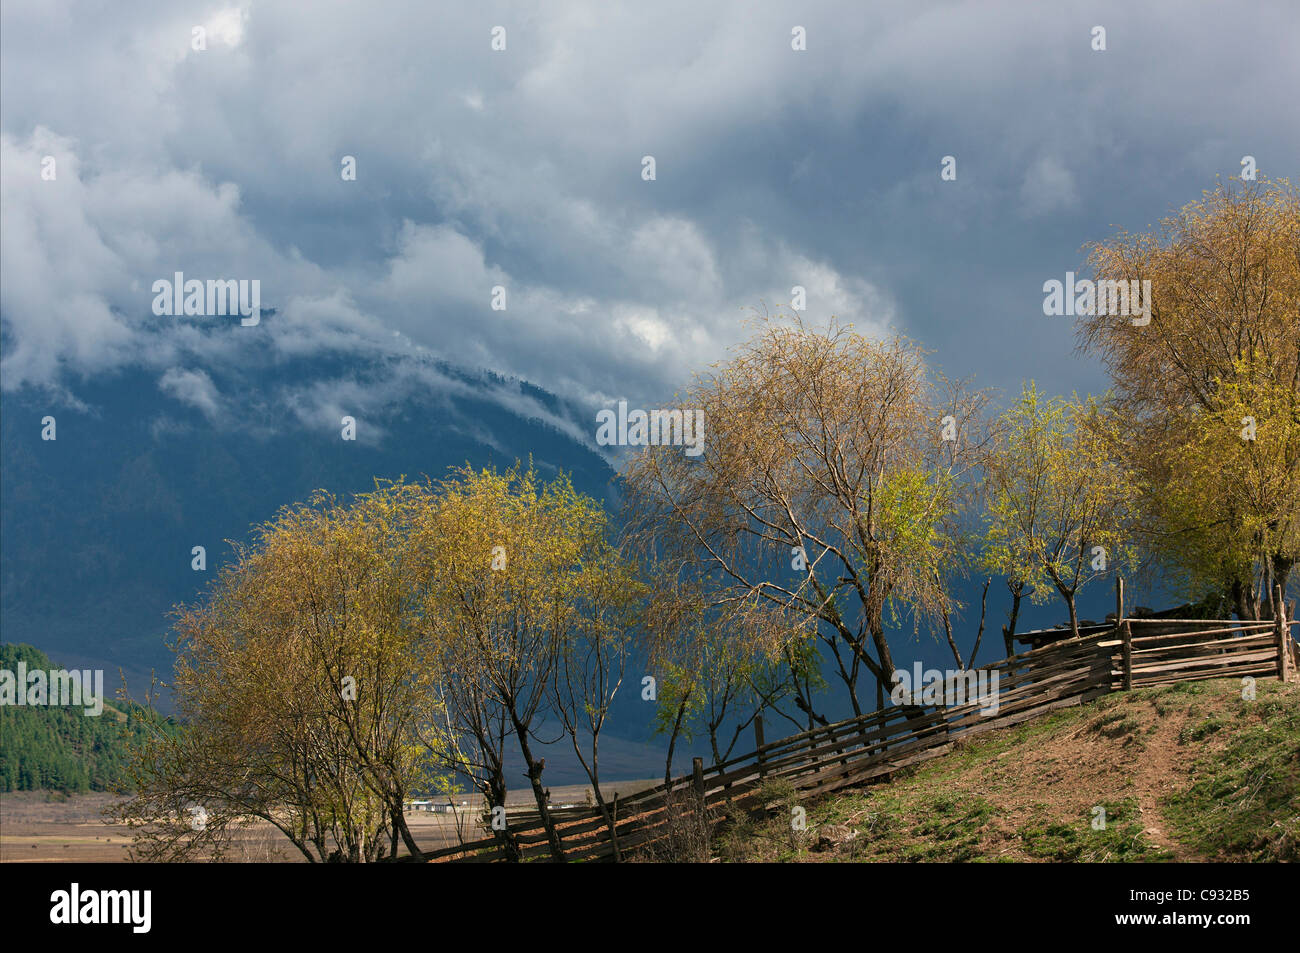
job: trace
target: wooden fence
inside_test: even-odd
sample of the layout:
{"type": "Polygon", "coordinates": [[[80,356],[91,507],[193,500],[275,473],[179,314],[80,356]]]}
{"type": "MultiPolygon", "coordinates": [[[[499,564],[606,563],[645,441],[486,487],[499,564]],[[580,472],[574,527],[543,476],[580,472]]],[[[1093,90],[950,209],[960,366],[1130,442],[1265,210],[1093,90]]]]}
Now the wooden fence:
{"type": "MultiPolygon", "coordinates": [[[[898,705],[766,743],[762,739],[762,720],[756,721],[756,749],[707,768],[696,757],[691,774],[611,802],[614,834],[598,809],[589,807],[552,809],[567,860],[620,859],[679,833],[685,818],[711,825],[726,815],[764,808],[762,790],[771,781],[786,781],[803,796],[814,796],[880,779],[895,771],[944,754],[960,738],[1021,722],[1055,709],[1085,703],[1110,692],[1198,679],[1273,675],[1286,680],[1294,649],[1280,593],[1275,596],[1276,616],[1273,621],[1235,622],[1228,620],[1147,620],[1123,617],[1123,582],[1118,585],[1116,622],[1100,639],[1095,633],[1062,639],[966,673],[982,680],[987,693],[972,692],[969,680],[953,684],[939,697],[922,696],[919,704],[898,705]],[[1164,634],[1142,635],[1144,627],[1158,622],[1164,634]],[[1186,631],[1168,633],[1171,621],[1186,631]]],[[[508,829],[525,859],[550,857],[543,823],[535,810],[508,818],[508,829]]],[[[501,857],[501,841],[495,836],[425,854],[431,860],[490,861],[501,857]]]]}

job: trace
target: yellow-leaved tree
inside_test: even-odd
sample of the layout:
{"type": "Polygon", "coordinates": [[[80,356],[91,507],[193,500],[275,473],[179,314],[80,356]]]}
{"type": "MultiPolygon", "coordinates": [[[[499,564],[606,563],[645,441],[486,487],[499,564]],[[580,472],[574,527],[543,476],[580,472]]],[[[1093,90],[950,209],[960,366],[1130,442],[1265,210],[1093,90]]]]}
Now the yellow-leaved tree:
{"type": "Polygon", "coordinates": [[[1116,446],[1140,488],[1137,528],[1148,550],[1188,598],[1229,602],[1242,620],[1272,613],[1271,590],[1292,580],[1300,553],[1294,528],[1300,505],[1294,478],[1297,462],[1294,421],[1300,399],[1300,194],[1288,181],[1262,177],[1252,183],[1228,180],[1144,234],[1121,233],[1091,247],[1089,261],[1098,280],[1151,282],[1149,323],[1104,313],[1079,318],[1080,345],[1103,360],[1113,381],[1115,420],[1122,428],[1116,446]],[[1249,417],[1265,438],[1242,439],[1249,417]]]}
{"type": "MultiPolygon", "coordinates": [[[[948,580],[957,565],[960,512],[972,493],[968,476],[978,461],[985,436],[979,422],[984,399],[928,369],[921,348],[901,338],[877,341],[833,323],[825,330],[768,321],[732,357],[699,378],[679,405],[703,413],[707,431],[704,454],[692,458],[674,446],[650,446],[635,455],[624,470],[631,532],[675,589],[733,638],[746,640],[741,657],[759,651],[785,663],[793,678],[788,695],[812,721],[820,720],[800,676],[820,670],[817,649],[842,682],[856,714],[864,710],[858,685],[863,672],[875,677],[879,708],[895,669],[889,634],[898,627],[940,623],[953,606],[948,580]]],[[[700,627],[689,624],[664,628],[668,638],[688,637],[700,627]]],[[[670,653],[681,660],[702,654],[688,649],[670,653]]]]}
{"type": "MultiPolygon", "coordinates": [[[[483,793],[490,810],[504,807],[507,788],[505,769],[507,740],[518,746],[554,859],[565,857],[542,779],[546,761],[536,753],[536,733],[546,717],[556,718],[572,738],[611,830],[613,822],[599,784],[599,739],[609,707],[621,683],[634,609],[644,592],[634,567],[615,547],[605,512],[598,502],[576,491],[564,474],[544,483],[533,469],[517,465],[507,471],[461,469],[437,486],[415,544],[428,568],[422,623],[427,643],[437,655],[437,678],[448,734],[457,738],[455,768],[483,793]]],[[[499,821],[493,828],[509,858],[518,858],[520,846],[499,821]]]]}
{"type": "Polygon", "coordinates": [[[1091,580],[1132,563],[1134,548],[1128,524],[1128,509],[1133,491],[1129,475],[1113,453],[1113,423],[1096,401],[1045,397],[1032,382],[1026,385],[1017,403],[1000,417],[996,441],[986,463],[987,525],[983,558],[987,568],[1011,579],[1017,608],[1021,592],[1015,586],[1027,587],[1033,601],[1043,603],[1055,592],[1066,604],[1072,633],[1078,635],[1077,593],[1091,580]]]}
{"type": "Polygon", "coordinates": [[[377,488],[346,504],[322,492],[258,528],[250,545],[240,545],[199,604],[178,609],[174,699],[185,730],[156,737],[135,754],[135,795],[121,807],[120,815],[136,829],[136,854],[147,861],[223,855],[242,822],[256,817],[275,825],[308,860],[372,861],[396,854],[399,838],[416,857],[421,854],[404,821],[403,806],[410,793],[446,790],[449,772],[441,768],[447,740],[428,728],[442,721],[432,667],[417,623],[422,567],[410,557],[409,533],[425,506],[422,489],[400,483],[377,488]]]}
{"type": "Polygon", "coordinates": [[[1166,567],[1185,592],[1212,592],[1229,579],[1228,596],[1244,617],[1260,617],[1272,600],[1267,596],[1274,584],[1285,585],[1300,552],[1300,393],[1244,360],[1235,363],[1232,374],[1214,381],[1215,409],[1195,408],[1188,411],[1186,427],[1159,453],[1166,468],[1166,481],[1151,489],[1147,502],[1152,517],[1151,532],[1166,542],[1166,567]]]}

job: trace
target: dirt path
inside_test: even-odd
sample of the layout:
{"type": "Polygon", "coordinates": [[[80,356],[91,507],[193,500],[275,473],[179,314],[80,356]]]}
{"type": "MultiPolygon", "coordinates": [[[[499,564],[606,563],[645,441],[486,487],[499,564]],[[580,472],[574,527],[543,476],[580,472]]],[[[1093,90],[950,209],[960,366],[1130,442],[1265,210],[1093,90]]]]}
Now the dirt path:
{"type": "Polygon", "coordinates": [[[1160,808],[1160,799],[1169,793],[1169,778],[1181,776],[1190,755],[1178,741],[1179,734],[1190,719],[1190,713],[1183,710],[1163,716],[1154,715],[1155,730],[1147,739],[1134,767],[1134,789],[1141,813],[1145,836],[1156,847],[1171,854],[1173,860],[1181,862],[1197,862],[1205,859],[1188,850],[1169,835],[1164,826],[1160,808]]]}

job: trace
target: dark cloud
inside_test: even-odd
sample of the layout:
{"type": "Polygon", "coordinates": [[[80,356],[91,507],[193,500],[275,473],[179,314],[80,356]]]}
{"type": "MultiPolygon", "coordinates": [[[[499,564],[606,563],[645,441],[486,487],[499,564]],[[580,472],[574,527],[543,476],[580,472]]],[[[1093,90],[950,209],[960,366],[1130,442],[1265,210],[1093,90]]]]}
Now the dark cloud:
{"type": "MultiPolygon", "coordinates": [[[[915,4],[868,10],[856,3],[475,4],[449,11],[429,4],[155,3],[110,6],[49,1],[2,8],[4,387],[12,389],[144,361],[166,367],[175,351],[207,340],[178,317],[166,328],[149,315],[151,281],[172,275],[260,278],[265,306],[278,309],[277,348],[418,347],[455,362],[521,376],[580,402],[663,399],[745,334],[745,309],[788,302],[792,285],[807,286],[812,320],[838,315],[878,334],[895,327],[926,342],[946,371],[1005,389],[1033,376],[1055,390],[1103,386],[1096,367],[1076,356],[1069,322],[1041,315],[1041,283],[1081,264],[1080,246],[1119,227],[1142,228],[1233,172],[1247,153],[1270,175],[1294,175],[1300,135],[1294,112],[1300,8],[1285,2],[1236,5],[1128,2],[915,4]],[[942,156],[956,156],[958,180],[939,181],[942,156]],[[490,51],[490,28],[507,27],[507,51],[490,51]],[[358,181],[340,179],[342,156],[357,157],[358,181]],[[493,285],[507,288],[507,311],[488,308],[493,285]],[[790,50],[792,26],[807,28],[807,52],[790,50]],[[57,157],[57,181],[40,179],[43,156],[57,157]],[[640,179],[644,154],[656,157],[657,181],[640,179]],[[1090,30],[1105,26],[1107,51],[1092,51],[1090,30]],[[191,49],[193,27],[206,28],[207,50],[191,49]]],[[[192,362],[167,385],[213,413],[221,401],[192,362]]],[[[232,353],[215,342],[205,358],[216,363],[232,353]]]]}

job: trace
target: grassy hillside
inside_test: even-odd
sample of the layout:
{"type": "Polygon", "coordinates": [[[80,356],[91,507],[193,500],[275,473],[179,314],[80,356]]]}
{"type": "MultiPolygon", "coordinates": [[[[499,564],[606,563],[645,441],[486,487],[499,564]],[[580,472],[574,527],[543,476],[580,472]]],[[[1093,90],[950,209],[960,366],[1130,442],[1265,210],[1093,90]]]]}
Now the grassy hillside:
{"type": "Polygon", "coordinates": [[[711,852],[725,860],[818,861],[1276,861],[1300,859],[1300,684],[1260,679],[1255,701],[1242,701],[1239,680],[1213,680],[1108,695],[1095,702],[970,739],[945,756],[895,775],[891,782],[801,805],[790,790],[770,789],[769,796],[780,806],[766,819],[739,821],[716,837],[711,852]],[[793,830],[791,809],[802,805],[807,813],[806,831],[793,830]],[[1105,807],[1105,830],[1094,830],[1092,823],[1097,807],[1105,807]]]}
{"type": "MultiPolygon", "coordinates": [[[[85,716],[82,708],[0,706],[0,792],[43,789],[67,792],[114,791],[126,780],[127,740],[160,724],[170,731],[175,726],[137,707],[111,703],[106,698],[101,716],[85,716]]],[[[0,644],[0,669],[15,671],[19,660],[26,661],[27,671],[57,669],[44,653],[28,645],[0,644]]],[[[106,672],[104,691],[109,696],[113,690],[106,672]]]]}

